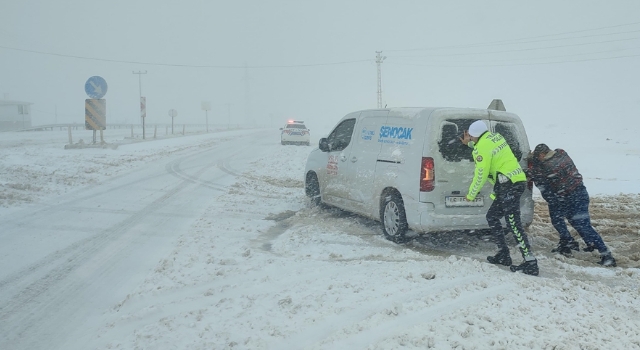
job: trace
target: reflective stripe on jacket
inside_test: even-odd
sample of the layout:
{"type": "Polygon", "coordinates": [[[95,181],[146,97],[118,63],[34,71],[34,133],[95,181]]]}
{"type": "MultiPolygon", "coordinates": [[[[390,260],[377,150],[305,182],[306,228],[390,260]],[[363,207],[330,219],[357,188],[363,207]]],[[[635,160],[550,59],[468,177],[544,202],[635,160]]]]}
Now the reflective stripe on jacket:
{"type": "Polygon", "coordinates": [[[503,136],[498,133],[484,132],[474,146],[473,155],[475,166],[474,177],[468,191],[467,199],[471,201],[474,200],[488,179],[493,185],[498,179],[498,173],[504,175],[512,183],[526,181],[526,176],[509,146],[503,136]]]}

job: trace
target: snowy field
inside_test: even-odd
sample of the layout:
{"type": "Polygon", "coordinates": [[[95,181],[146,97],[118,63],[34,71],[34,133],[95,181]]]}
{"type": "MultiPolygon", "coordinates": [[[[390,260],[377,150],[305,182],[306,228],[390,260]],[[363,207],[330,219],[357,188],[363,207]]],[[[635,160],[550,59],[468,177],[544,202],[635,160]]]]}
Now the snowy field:
{"type": "MultiPolygon", "coordinates": [[[[616,268],[599,267],[597,253],[576,253],[572,259],[550,253],[558,239],[548,219],[544,202],[536,200],[536,216],[528,232],[541,270],[537,278],[486,263],[485,257],[495,252],[494,245],[473,234],[447,233],[422,236],[403,246],[385,241],[376,222],[335,209],[311,207],[304,195],[302,170],[312,146],[280,146],[278,130],[220,132],[137,142],[126,138],[128,131],[112,131],[106,141],[121,144],[117,149],[64,149],[67,132],[0,133],[0,211],[2,247],[0,261],[6,269],[0,275],[0,349],[56,348],[65,349],[640,349],[640,141],[629,131],[580,130],[580,141],[568,141],[576,130],[566,131],[549,125],[534,129],[526,123],[532,148],[540,142],[567,150],[579,168],[592,195],[592,220],[619,262],[616,268]],[[137,273],[127,273],[134,265],[117,264],[98,276],[111,259],[87,257],[86,263],[61,266],[56,274],[44,270],[50,255],[70,251],[68,261],[84,256],[67,249],[77,244],[77,235],[93,233],[77,232],[72,236],[52,231],[61,222],[53,221],[46,237],[29,224],[28,216],[62,204],[76,203],[74,210],[83,214],[87,196],[122,187],[130,176],[137,187],[145,186],[142,180],[160,172],[167,175],[148,196],[161,191],[165,202],[173,200],[171,192],[191,190],[175,207],[187,209],[170,220],[185,218],[183,228],[171,229],[153,249],[128,249],[147,233],[145,226],[116,237],[119,260],[137,256],[137,273]],[[100,298],[71,298],[85,288],[84,296],[97,292],[100,298]],[[50,247],[31,248],[43,239],[50,247]],[[165,187],[172,180],[177,189],[165,187]],[[71,281],[75,287],[65,296],[71,281]]],[[[115,191],[108,208],[92,205],[93,212],[105,215],[101,225],[120,225],[128,217],[117,213],[138,211],[115,191]]],[[[114,243],[91,244],[95,256],[110,256],[114,243]]],[[[57,220],[64,221],[71,212],[60,212],[57,220]]],[[[147,220],[162,220],[163,211],[147,220]]],[[[154,198],[152,205],[168,205],[154,198]]],[[[514,246],[512,256],[520,260],[514,246]]]]}

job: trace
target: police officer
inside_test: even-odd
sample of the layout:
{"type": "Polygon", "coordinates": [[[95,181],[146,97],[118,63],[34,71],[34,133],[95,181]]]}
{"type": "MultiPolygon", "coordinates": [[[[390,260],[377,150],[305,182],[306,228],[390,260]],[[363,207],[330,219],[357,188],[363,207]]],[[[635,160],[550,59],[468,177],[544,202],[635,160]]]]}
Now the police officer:
{"type": "Polygon", "coordinates": [[[494,184],[494,192],[490,196],[494,200],[486,215],[487,220],[499,250],[496,255],[487,257],[489,263],[509,266],[513,272],[520,270],[527,274],[537,276],[539,272],[536,259],[532,253],[528,238],[522,227],[520,213],[520,198],[525,189],[527,178],[504,137],[498,133],[489,132],[484,121],[479,120],[472,123],[461,139],[464,144],[473,148],[473,156],[475,164],[474,177],[469,189],[466,199],[471,201],[475,199],[487,180],[494,184]],[[514,236],[517,242],[524,261],[519,265],[513,265],[500,220],[504,216],[508,227],[514,236]]]}

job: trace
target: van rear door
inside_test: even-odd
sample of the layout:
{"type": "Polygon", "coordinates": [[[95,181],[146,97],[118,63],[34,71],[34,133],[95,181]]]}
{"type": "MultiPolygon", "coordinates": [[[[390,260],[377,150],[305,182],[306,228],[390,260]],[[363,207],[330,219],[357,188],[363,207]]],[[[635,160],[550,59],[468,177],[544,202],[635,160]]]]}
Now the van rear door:
{"type": "Polygon", "coordinates": [[[491,184],[485,185],[474,202],[467,202],[465,198],[473,178],[475,166],[472,155],[472,149],[461,142],[460,138],[473,122],[479,119],[484,119],[488,117],[480,115],[476,118],[468,115],[450,115],[434,125],[438,130],[429,134],[438,135],[436,152],[432,152],[434,160],[435,182],[434,192],[429,201],[433,201],[435,208],[435,213],[439,214],[462,215],[477,215],[486,212],[491,203],[489,196],[491,192],[491,184]]]}
{"type": "MultiPolygon", "coordinates": [[[[492,201],[489,197],[493,189],[493,185],[488,180],[474,202],[464,200],[473,179],[475,165],[472,155],[472,149],[462,143],[459,139],[474,121],[481,119],[488,121],[488,116],[472,117],[468,115],[448,116],[440,121],[437,151],[433,153],[435,166],[435,183],[434,194],[430,196],[421,196],[421,200],[426,199],[435,204],[435,213],[439,214],[460,215],[478,215],[486,213],[492,201]]],[[[500,120],[493,120],[489,122],[491,131],[500,133],[506,140],[519,162],[522,161],[524,150],[528,145],[526,138],[521,130],[523,126],[515,120],[503,116],[500,120]]]]}

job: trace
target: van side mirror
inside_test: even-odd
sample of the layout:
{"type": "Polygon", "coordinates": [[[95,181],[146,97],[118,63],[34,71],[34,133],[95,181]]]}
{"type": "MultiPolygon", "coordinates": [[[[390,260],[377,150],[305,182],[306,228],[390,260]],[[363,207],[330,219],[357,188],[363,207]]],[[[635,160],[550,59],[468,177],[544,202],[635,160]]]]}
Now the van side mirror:
{"type": "Polygon", "coordinates": [[[327,139],[328,138],[321,138],[319,141],[319,149],[323,152],[329,152],[330,149],[329,146],[327,139]]]}

